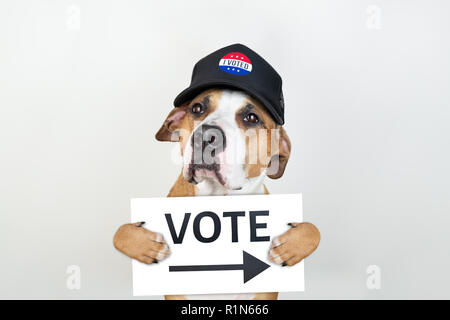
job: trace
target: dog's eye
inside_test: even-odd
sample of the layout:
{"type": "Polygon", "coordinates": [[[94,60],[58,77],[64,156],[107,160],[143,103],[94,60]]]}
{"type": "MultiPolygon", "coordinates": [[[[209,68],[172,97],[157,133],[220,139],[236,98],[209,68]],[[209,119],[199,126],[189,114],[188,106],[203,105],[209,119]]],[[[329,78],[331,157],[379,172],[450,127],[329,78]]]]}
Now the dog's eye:
{"type": "Polygon", "coordinates": [[[203,106],[199,103],[195,103],[192,107],[192,113],[197,114],[201,114],[205,111],[204,110],[203,106]]]}
{"type": "Polygon", "coordinates": [[[244,116],[244,121],[247,122],[254,124],[258,123],[259,121],[259,120],[258,116],[254,113],[248,113],[248,114],[244,116]]]}

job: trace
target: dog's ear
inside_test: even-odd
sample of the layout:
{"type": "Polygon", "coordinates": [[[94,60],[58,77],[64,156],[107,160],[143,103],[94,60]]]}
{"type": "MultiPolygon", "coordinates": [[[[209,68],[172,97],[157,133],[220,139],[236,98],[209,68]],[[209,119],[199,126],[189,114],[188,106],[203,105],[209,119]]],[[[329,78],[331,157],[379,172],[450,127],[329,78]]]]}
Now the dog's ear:
{"type": "Polygon", "coordinates": [[[290,156],[291,145],[290,140],[285,130],[280,126],[278,133],[278,140],[279,144],[278,149],[278,153],[272,156],[268,166],[267,172],[267,176],[273,179],[279,179],[283,174],[290,156]]]}
{"type": "Polygon", "coordinates": [[[186,103],[178,107],[175,107],[168,115],[161,127],[158,131],[155,136],[158,141],[167,141],[178,142],[180,137],[179,130],[182,122],[187,112],[187,107],[189,103],[186,103]]]}

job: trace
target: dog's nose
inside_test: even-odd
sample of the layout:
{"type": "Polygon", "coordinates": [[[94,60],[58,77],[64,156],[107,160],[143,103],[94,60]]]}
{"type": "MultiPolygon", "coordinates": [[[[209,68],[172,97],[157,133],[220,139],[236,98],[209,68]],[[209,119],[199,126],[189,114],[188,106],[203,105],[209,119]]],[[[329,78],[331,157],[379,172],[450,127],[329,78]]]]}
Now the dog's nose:
{"type": "Polygon", "coordinates": [[[203,124],[197,128],[194,132],[192,136],[191,145],[193,148],[194,154],[203,155],[203,161],[205,156],[205,153],[213,157],[221,153],[225,149],[226,145],[226,139],[224,131],[217,125],[213,125],[203,124]]]}

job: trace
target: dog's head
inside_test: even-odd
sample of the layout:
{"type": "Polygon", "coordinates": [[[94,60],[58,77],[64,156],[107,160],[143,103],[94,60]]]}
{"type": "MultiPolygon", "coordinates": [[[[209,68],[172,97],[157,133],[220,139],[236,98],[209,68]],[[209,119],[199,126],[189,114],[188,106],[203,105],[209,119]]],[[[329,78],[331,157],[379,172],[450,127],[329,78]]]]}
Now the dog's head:
{"type": "Polygon", "coordinates": [[[197,184],[205,179],[211,179],[219,183],[224,187],[231,190],[239,190],[246,186],[250,179],[266,174],[271,178],[276,179],[283,175],[290,153],[290,141],[284,129],[275,122],[259,101],[241,91],[215,88],[203,92],[190,101],[172,110],[155,136],[158,141],[179,141],[183,158],[183,177],[191,183],[197,184]]]}

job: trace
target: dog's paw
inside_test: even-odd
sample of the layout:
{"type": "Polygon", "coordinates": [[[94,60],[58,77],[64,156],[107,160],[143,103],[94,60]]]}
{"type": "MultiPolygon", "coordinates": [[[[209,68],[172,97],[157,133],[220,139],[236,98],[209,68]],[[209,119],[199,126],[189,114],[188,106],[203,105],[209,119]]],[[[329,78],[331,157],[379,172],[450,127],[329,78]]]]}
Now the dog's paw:
{"type": "Polygon", "coordinates": [[[115,234],[113,242],[116,249],[117,249],[128,256],[146,264],[156,263],[168,257],[170,253],[169,247],[160,233],[152,232],[141,226],[146,222],[140,222],[136,223],[122,225],[115,234]]]}
{"type": "Polygon", "coordinates": [[[288,231],[272,240],[271,247],[269,253],[269,260],[277,264],[284,266],[293,266],[311,254],[317,247],[320,241],[320,234],[317,228],[310,223],[290,223],[291,228],[288,231]]]}

